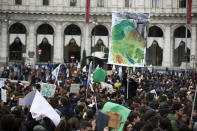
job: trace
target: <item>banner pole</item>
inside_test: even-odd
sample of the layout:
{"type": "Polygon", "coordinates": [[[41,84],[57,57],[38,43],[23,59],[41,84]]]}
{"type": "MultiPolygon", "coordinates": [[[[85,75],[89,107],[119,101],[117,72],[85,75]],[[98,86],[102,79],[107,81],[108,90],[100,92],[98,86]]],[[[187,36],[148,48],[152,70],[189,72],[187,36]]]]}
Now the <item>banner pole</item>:
{"type": "MultiPolygon", "coordinates": [[[[129,84],[129,79],[127,75],[127,100],[128,98],[128,90],[129,86],[128,88],[129,84]]],[[[128,69],[128,73],[130,76],[130,71],[128,69]]]]}

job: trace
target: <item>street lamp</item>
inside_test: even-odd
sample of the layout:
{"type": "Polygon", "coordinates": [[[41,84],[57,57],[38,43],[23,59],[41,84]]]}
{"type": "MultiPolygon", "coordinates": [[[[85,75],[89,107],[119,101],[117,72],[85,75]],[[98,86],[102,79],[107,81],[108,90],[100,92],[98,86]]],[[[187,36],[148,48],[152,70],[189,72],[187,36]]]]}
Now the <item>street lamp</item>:
{"type": "Polygon", "coordinates": [[[96,27],[98,24],[97,19],[95,17],[92,23],[95,25],[94,30],[94,51],[93,64],[93,69],[95,66],[95,47],[96,41],[95,37],[96,33],[96,27]]]}
{"type": "MultiPolygon", "coordinates": [[[[187,54],[187,44],[188,44],[188,0],[186,0],[186,30],[185,30],[185,40],[187,41],[185,42],[184,62],[186,62],[186,65],[188,61],[188,54],[187,54]]],[[[187,65],[186,66],[187,66],[187,65]]]]}

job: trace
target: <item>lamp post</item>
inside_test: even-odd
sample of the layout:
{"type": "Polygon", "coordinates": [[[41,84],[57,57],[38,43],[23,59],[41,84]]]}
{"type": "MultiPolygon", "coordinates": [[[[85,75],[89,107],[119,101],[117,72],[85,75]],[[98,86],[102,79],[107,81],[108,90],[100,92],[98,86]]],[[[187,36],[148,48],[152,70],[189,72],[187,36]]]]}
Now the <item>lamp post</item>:
{"type": "Polygon", "coordinates": [[[8,62],[9,48],[9,22],[11,22],[9,17],[5,17],[7,18],[4,20],[6,22],[7,26],[6,25],[7,29],[7,37],[6,50],[6,68],[8,66],[8,62]]]}
{"type": "Polygon", "coordinates": [[[96,41],[95,37],[96,33],[96,27],[98,24],[97,19],[95,17],[92,23],[94,24],[94,51],[93,64],[93,70],[95,67],[95,47],[96,41]]]}
{"type": "Polygon", "coordinates": [[[186,0],[186,24],[185,37],[185,42],[186,40],[185,45],[185,49],[184,62],[186,62],[186,66],[187,66],[188,58],[187,50],[188,38],[188,0],[186,0]]]}

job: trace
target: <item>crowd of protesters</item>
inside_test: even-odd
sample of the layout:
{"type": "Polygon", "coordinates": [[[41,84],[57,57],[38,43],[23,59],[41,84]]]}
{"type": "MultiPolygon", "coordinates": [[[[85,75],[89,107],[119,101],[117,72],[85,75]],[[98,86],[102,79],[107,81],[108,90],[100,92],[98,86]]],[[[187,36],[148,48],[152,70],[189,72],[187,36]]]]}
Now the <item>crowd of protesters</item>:
{"type": "MultiPolygon", "coordinates": [[[[90,89],[87,81],[88,77],[88,66],[85,71],[69,64],[63,64],[60,70],[55,94],[53,98],[45,98],[61,117],[61,121],[57,127],[53,123],[50,119],[45,116],[39,121],[33,119],[28,106],[19,106],[18,103],[19,98],[23,97],[34,89],[40,90],[40,82],[49,83],[53,83],[52,72],[58,65],[48,65],[43,67],[41,66],[35,69],[30,66],[19,65],[15,64],[16,65],[2,68],[1,78],[8,78],[5,82],[5,86],[2,88],[7,90],[7,103],[1,101],[0,114],[0,131],[78,131],[76,130],[85,131],[100,131],[97,125],[96,116],[102,109],[105,103],[108,101],[122,105],[130,109],[131,111],[126,121],[123,122],[124,126],[123,131],[197,131],[197,110],[195,102],[193,116],[191,116],[195,92],[197,72],[191,71],[181,73],[177,73],[173,71],[169,71],[165,73],[151,72],[148,70],[141,69],[131,72],[127,69],[120,74],[118,68],[110,74],[107,74],[105,82],[112,85],[115,91],[109,93],[107,89],[101,87],[100,83],[92,83],[93,90],[90,89]],[[70,93],[70,85],[74,83],[80,84],[80,90],[78,94],[70,93]],[[29,85],[25,85],[20,81],[29,81],[29,85]],[[11,80],[17,80],[17,83],[12,83],[11,80]],[[94,104],[96,96],[96,104],[94,104]]],[[[107,131],[112,129],[107,126],[103,130],[107,131]]]]}

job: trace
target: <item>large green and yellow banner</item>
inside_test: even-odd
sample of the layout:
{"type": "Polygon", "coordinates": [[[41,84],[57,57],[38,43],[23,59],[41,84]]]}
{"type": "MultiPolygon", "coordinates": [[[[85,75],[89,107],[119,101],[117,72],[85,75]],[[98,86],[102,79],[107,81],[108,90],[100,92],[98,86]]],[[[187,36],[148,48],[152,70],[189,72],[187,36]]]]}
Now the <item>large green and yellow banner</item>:
{"type": "Polygon", "coordinates": [[[145,47],[147,36],[147,27],[150,17],[148,13],[142,13],[122,12],[113,12],[112,15],[112,40],[110,44],[109,53],[108,63],[117,65],[128,66],[143,67],[145,59],[144,61],[145,55],[144,57],[145,51],[145,47]]]}

